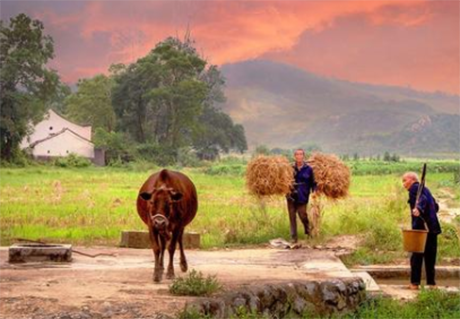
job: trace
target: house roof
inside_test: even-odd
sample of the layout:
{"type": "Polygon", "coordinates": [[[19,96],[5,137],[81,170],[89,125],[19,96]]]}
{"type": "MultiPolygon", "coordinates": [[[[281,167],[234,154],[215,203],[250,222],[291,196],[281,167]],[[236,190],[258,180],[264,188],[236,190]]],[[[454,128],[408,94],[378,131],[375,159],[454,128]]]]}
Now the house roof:
{"type": "Polygon", "coordinates": [[[67,131],[69,131],[69,132],[77,137],[86,141],[93,145],[94,145],[91,141],[68,128],[65,128],[60,131],[56,133],[52,134],[51,134],[45,138],[38,140],[34,142],[29,145],[30,148],[34,148],[37,145],[51,139],[64,133],[67,131]]]}
{"type": "Polygon", "coordinates": [[[61,118],[66,121],[78,126],[80,126],[84,128],[91,127],[91,125],[83,124],[81,125],[74,122],[70,120],[64,116],[59,112],[51,108],[50,107],[49,112],[52,112],[57,116],[61,118]]]}

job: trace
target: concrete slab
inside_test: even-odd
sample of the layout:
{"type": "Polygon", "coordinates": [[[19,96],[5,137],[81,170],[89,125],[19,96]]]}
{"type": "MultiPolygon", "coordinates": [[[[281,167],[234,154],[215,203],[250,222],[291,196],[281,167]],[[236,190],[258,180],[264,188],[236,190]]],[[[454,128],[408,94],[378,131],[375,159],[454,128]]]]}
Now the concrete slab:
{"type": "MultiPolygon", "coordinates": [[[[34,309],[38,311],[58,312],[64,309],[88,307],[100,310],[104,302],[129,308],[136,304],[136,313],[130,312],[131,317],[150,317],[156,312],[174,313],[193,297],[174,297],[168,294],[168,287],[171,281],[164,279],[159,285],[152,282],[153,266],[153,255],[152,250],[119,248],[87,248],[77,247],[76,250],[89,254],[108,253],[116,255],[91,258],[74,254],[73,262],[65,265],[44,262],[38,263],[8,264],[8,251],[4,248],[0,248],[0,313],[8,314],[8,318],[20,318],[26,314],[22,312],[20,317],[16,316],[17,305],[27,305],[23,311],[34,309]]],[[[313,280],[319,282],[337,278],[350,278],[354,276],[333,253],[311,249],[284,250],[283,249],[244,249],[207,251],[187,250],[186,253],[189,269],[195,269],[207,275],[215,275],[228,291],[238,287],[252,286],[257,284],[313,280]]],[[[175,255],[176,276],[183,276],[178,265],[179,254],[175,255]]],[[[168,254],[164,260],[167,266],[168,254]]]]}
{"type": "MultiPolygon", "coordinates": [[[[404,301],[414,299],[418,295],[419,291],[409,290],[410,276],[410,267],[407,265],[372,265],[368,266],[362,266],[350,270],[353,274],[358,275],[361,273],[365,273],[374,281],[381,291],[373,291],[371,287],[367,287],[369,292],[380,293],[390,296],[395,299],[404,301]]],[[[438,289],[455,292],[460,292],[460,279],[459,275],[460,267],[456,266],[436,266],[436,280],[438,289]]],[[[422,288],[424,288],[424,270],[422,273],[422,288]]],[[[367,286],[368,282],[363,278],[367,286]]]]}
{"type": "MultiPolygon", "coordinates": [[[[369,273],[372,277],[377,278],[394,278],[398,277],[405,278],[410,278],[410,265],[369,265],[367,266],[359,266],[350,270],[353,272],[360,271],[364,271],[369,273]]],[[[436,266],[436,278],[441,279],[449,278],[456,279],[460,281],[460,266],[446,266],[436,266]]],[[[422,271],[422,279],[425,275],[425,271],[422,271]]]]}

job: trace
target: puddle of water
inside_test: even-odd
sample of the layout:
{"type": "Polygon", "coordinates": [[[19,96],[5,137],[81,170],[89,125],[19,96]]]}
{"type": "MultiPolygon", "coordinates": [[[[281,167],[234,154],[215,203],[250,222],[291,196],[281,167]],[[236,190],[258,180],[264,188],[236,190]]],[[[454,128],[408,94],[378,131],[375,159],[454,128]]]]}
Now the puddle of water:
{"type": "MultiPolygon", "coordinates": [[[[374,279],[378,285],[382,284],[383,285],[408,285],[409,283],[409,278],[384,278],[380,279],[378,278],[374,278],[374,279]]],[[[436,279],[436,282],[438,286],[451,287],[455,287],[460,288],[460,279],[456,278],[443,278],[441,279],[436,279]]],[[[423,279],[422,281],[422,285],[426,284],[423,279]]]]}

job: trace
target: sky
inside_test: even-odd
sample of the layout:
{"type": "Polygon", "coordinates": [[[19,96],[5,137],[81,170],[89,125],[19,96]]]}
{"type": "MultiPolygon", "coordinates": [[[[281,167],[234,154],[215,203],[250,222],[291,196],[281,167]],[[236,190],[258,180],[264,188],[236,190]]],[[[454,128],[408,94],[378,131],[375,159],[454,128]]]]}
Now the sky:
{"type": "Polygon", "coordinates": [[[319,75],[356,82],[402,86],[424,91],[439,91],[460,95],[460,1],[454,1],[377,0],[359,1],[262,1],[258,0],[246,1],[213,0],[155,1],[124,0],[101,1],[22,1],[0,1],[1,19],[5,21],[21,12],[44,22],[45,32],[53,37],[55,46],[55,57],[49,66],[58,71],[64,82],[71,84],[82,78],[91,77],[100,73],[106,73],[111,63],[130,63],[145,55],[160,41],[169,36],[183,36],[189,30],[200,53],[211,63],[219,65],[253,59],[262,59],[286,63],[319,75]]]}

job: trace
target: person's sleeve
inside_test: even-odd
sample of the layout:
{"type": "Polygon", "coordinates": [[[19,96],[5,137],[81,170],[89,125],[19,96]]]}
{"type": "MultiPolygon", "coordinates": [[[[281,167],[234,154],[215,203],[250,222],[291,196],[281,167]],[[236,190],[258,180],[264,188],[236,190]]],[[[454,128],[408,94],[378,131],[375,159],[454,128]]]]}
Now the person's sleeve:
{"type": "Polygon", "coordinates": [[[417,204],[417,208],[421,214],[422,215],[426,215],[426,209],[428,202],[427,197],[422,193],[417,204]]]}

